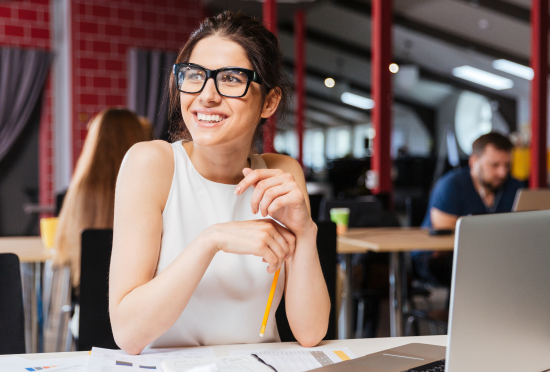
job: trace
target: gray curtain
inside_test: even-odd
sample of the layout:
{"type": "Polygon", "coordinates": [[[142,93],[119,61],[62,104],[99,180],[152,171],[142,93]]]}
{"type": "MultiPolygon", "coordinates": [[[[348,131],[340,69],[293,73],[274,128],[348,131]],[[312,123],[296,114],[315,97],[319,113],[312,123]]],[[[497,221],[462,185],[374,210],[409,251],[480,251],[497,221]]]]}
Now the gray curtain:
{"type": "Polygon", "coordinates": [[[42,94],[51,60],[50,52],[39,50],[29,50],[10,48],[0,48],[0,161],[4,158],[20,134],[27,123],[42,94]]]}
{"type": "Polygon", "coordinates": [[[155,138],[168,139],[168,96],[167,83],[177,56],[175,52],[151,51],[131,49],[128,56],[128,107],[139,115],[147,117],[152,124],[155,138]]]}

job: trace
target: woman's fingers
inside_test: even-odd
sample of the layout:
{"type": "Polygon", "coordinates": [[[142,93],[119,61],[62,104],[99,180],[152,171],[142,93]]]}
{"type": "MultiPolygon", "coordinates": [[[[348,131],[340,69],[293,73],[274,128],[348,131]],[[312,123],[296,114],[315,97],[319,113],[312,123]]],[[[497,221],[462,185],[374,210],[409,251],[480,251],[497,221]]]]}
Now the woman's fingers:
{"type": "Polygon", "coordinates": [[[271,177],[260,181],[256,184],[254,191],[251,198],[251,205],[252,211],[255,215],[260,209],[260,203],[264,195],[265,191],[273,187],[283,184],[284,180],[280,176],[271,177]]]}
{"type": "MultiPolygon", "coordinates": [[[[242,181],[238,184],[235,190],[235,195],[239,195],[243,193],[248,187],[254,185],[260,181],[264,179],[276,176],[283,174],[283,171],[278,169],[256,169],[248,173],[243,170],[243,174],[247,173],[242,181]]],[[[246,170],[250,168],[245,168],[246,170]]]]}
{"type": "Polygon", "coordinates": [[[268,246],[264,245],[263,244],[263,248],[261,248],[259,252],[254,254],[262,257],[264,261],[268,263],[268,272],[272,273],[273,272],[275,271],[279,264],[279,259],[275,253],[268,246]]]}
{"type": "MultiPolygon", "coordinates": [[[[283,239],[279,232],[271,225],[268,233],[269,237],[265,241],[267,248],[273,252],[277,256],[277,261],[273,271],[275,271],[280,268],[286,257],[289,251],[288,245],[285,239],[283,239]]],[[[271,264],[270,263],[270,267],[273,268],[271,264]]]]}
{"type": "Polygon", "coordinates": [[[285,261],[294,255],[295,250],[296,246],[296,237],[291,231],[284,227],[276,223],[275,222],[275,227],[281,236],[286,242],[288,246],[288,252],[286,258],[285,256],[285,261]]]}
{"type": "MultiPolygon", "coordinates": [[[[273,201],[278,198],[289,193],[297,187],[297,184],[294,182],[288,182],[283,184],[269,188],[263,193],[263,197],[260,202],[260,210],[263,217],[266,217],[269,213],[268,212],[273,201]]],[[[272,209],[272,213],[273,212],[277,211],[272,209]]],[[[276,209],[280,209],[283,205],[276,209]]]]}
{"type": "MultiPolygon", "coordinates": [[[[293,189],[285,194],[277,197],[271,202],[266,206],[267,210],[267,214],[273,215],[280,209],[288,206],[295,205],[299,204],[303,199],[303,195],[300,190],[293,189]]],[[[262,202],[262,208],[264,203],[262,202]]]]}
{"type": "Polygon", "coordinates": [[[293,240],[285,238],[279,229],[286,230],[284,227],[280,226],[275,222],[274,221],[274,226],[273,237],[274,239],[282,249],[283,251],[283,256],[281,257],[282,261],[284,261],[289,258],[293,251],[294,250],[288,242],[293,240]]]}

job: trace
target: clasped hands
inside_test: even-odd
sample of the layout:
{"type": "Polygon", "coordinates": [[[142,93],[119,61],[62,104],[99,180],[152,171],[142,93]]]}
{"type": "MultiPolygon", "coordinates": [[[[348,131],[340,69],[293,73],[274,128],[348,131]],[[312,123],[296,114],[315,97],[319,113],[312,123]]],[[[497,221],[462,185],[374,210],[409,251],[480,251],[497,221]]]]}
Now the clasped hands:
{"type": "Polygon", "coordinates": [[[297,240],[316,229],[306,203],[304,194],[296,182],[293,175],[278,169],[260,169],[254,170],[246,168],[242,171],[245,177],[236,187],[235,194],[240,195],[251,186],[255,188],[251,200],[251,209],[254,214],[261,212],[263,217],[269,216],[283,224],[286,228],[269,218],[246,221],[235,221],[213,225],[209,229],[209,236],[214,239],[214,245],[217,251],[238,254],[250,254],[261,257],[269,264],[267,269],[268,273],[272,273],[279,269],[283,263],[294,255],[297,240]]]}

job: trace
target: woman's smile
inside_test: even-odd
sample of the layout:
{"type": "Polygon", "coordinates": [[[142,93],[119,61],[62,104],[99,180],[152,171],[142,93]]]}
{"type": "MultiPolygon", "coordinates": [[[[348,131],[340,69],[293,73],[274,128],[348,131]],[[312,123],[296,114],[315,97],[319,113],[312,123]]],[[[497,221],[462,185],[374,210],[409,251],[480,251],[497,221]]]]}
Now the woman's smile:
{"type": "Polygon", "coordinates": [[[223,125],[228,118],[228,116],[220,112],[210,110],[202,111],[198,110],[194,110],[192,113],[194,118],[195,124],[199,127],[206,128],[210,128],[223,125]]]}

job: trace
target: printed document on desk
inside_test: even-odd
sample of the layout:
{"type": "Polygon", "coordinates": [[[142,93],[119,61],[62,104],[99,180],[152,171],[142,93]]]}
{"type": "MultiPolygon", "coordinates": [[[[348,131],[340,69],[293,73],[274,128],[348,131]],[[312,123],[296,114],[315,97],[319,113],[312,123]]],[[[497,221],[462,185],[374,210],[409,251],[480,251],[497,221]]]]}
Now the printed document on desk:
{"type": "Polygon", "coordinates": [[[62,358],[27,359],[17,356],[13,356],[0,358],[0,372],[23,372],[46,371],[44,370],[55,372],[85,372],[88,364],[89,356],[85,355],[86,356],[81,356],[62,358]]]}
{"type": "Polygon", "coordinates": [[[351,359],[355,359],[356,355],[348,348],[324,348],[300,348],[273,350],[258,350],[254,351],[248,350],[236,350],[230,351],[230,355],[255,355],[266,364],[272,367],[278,372],[302,372],[351,359]]]}
{"type": "Polygon", "coordinates": [[[147,370],[161,372],[160,365],[162,361],[173,359],[190,359],[216,357],[212,347],[203,348],[165,349],[144,349],[140,355],[130,355],[121,350],[115,350],[99,348],[94,347],[91,352],[88,368],[85,372],[131,372],[132,370],[144,372],[147,370]]]}
{"type": "Polygon", "coordinates": [[[162,372],[183,372],[187,371],[192,372],[265,372],[273,372],[273,369],[267,366],[256,358],[248,355],[244,355],[242,356],[233,356],[214,358],[207,358],[163,361],[161,365],[162,369],[162,372]]]}

